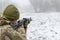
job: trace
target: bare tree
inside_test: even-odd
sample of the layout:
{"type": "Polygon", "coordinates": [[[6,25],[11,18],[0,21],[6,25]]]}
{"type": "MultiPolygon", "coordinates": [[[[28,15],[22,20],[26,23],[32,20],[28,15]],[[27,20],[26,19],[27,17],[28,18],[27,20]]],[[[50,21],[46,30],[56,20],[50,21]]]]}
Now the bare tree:
{"type": "Polygon", "coordinates": [[[58,0],[55,0],[54,3],[54,7],[55,7],[57,12],[60,12],[60,0],[56,1],[58,0]]]}
{"type": "Polygon", "coordinates": [[[36,13],[37,12],[38,12],[39,7],[40,8],[39,4],[39,0],[30,0],[31,3],[36,13]]]}
{"type": "Polygon", "coordinates": [[[53,11],[60,12],[60,0],[30,0],[31,3],[36,13],[37,12],[52,12],[53,11]]]}

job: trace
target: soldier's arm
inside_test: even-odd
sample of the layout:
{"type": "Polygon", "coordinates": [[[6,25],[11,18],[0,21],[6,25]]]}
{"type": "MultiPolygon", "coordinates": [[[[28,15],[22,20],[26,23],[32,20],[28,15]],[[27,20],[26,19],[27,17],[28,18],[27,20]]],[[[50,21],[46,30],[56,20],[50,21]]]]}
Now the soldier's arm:
{"type": "Polygon", "coordinates": [[[7,25],[8,24],[7,20],[3,19],[5,18],[0,17],[0,26],[7,25]]]}

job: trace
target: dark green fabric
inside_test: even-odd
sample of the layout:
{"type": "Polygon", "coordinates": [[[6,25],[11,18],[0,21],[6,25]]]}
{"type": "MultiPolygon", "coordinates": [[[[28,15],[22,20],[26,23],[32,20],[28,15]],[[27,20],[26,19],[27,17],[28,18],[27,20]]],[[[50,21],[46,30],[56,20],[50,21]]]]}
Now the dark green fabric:
{"type": "Polygon", "coordinates": [[[10,21],[19,19],[19,12],[17,8],[13,5],[8,5],[6,9],[4,11],[3,15],[6,19],[10,20],[10,21]]]}

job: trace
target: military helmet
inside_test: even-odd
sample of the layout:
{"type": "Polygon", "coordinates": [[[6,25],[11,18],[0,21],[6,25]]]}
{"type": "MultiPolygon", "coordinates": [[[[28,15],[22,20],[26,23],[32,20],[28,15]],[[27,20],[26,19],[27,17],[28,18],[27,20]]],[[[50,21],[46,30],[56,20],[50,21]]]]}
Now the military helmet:
{"type": "Polygon", "coordinates": [[[8,5],[4,11],[3,15],[7,20],[11,21],[19,19],[19,12],[17,8],[13,5],[8,5]]]}

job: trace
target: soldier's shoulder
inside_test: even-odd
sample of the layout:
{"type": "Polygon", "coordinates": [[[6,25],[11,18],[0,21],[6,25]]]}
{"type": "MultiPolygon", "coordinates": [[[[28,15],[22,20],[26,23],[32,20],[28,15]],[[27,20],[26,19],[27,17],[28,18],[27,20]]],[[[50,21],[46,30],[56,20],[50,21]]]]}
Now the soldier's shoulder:
{"type": "Polygon", "coordinates": [[[22,38],[24,40],[27,38],[25,36],[27,35],[23,34],[24,29],[23,31],[23,28],[19,28],[19,31],[14,30],[10,25],[3,25],[5,26],[0,26],[1,30],[1,34],[5,33],[9,35],[12,35],[11,38],[12,36],[17,37],[12,39],[16,40],[14,39],[18,38],[21,39],[22,38]]]}
{"type": "Polygon", "coordinates": [[[10,29],[11,30],[12,29],[10,25],[2,25],[4,26],[0,26],[0,30],[3,32],[5,32],[9,30],[10,29]]]}

